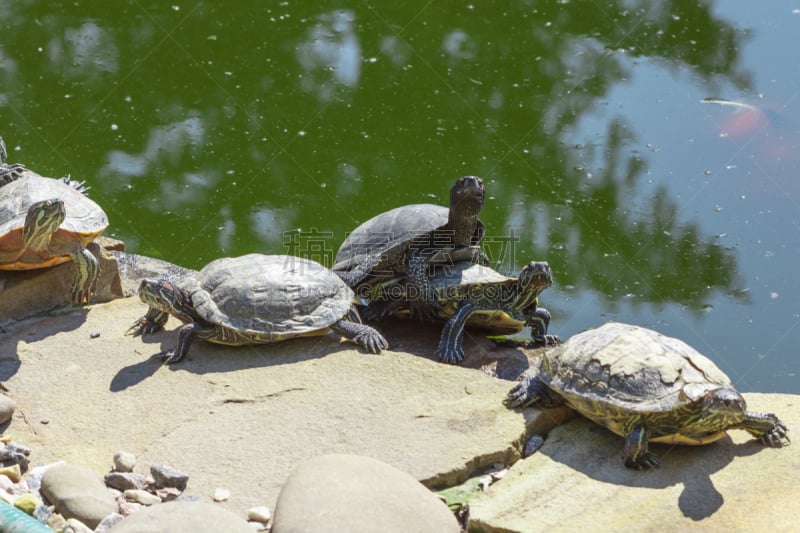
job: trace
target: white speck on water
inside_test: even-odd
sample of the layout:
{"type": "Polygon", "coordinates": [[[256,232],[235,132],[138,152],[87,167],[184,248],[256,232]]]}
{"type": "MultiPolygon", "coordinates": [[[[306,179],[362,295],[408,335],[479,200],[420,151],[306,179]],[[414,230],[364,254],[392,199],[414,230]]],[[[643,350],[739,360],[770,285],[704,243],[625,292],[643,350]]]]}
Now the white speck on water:
{"type": "Polygon", "coordinates": [[[42,52],[43,50],[43,48],[42,47],[38,47],[37,50],[38,52],[42,52]]]}
{"type": "Polygon", "coordinates": [[[126,95],[124,98],[124,101],[128,103],[130,103],[132,101],[132,97],[130,95],[126,95]]]}
{"type": "Polygon", "coordinates": [[[217,39],[217,36],[213,34],[207,37],[207,40],[214,41],[218,40],[217,39]]]}
{"type": "Polygon", "coordinates": [[[773,300],[775,300],[779,298],[779,294],[778,293],[773,291],[774,292],[770,292],[770,298],[773,300]]]}
{"type": "Polygon", "coordinates": [[[227,76],[232,76],[232,72],[230,71],[226,71],[223,73],[227,76]]]}
{"type": "Polygon", "coordinates": [[[111,124],[111,130],[113,131],[117,131],[119,128],[117,124],[111,124]]]}
{"type": "Polygon", "coordinates": [[[73,97],[72,96],[71,94],[65,94],[64,97],[65,99],[69,99],[73,97]]]}
{"type": "Polygon", "coordinates": [[[327,187],[327,184],[324,182],[323,182],[320,184],[320,188],[324,188],[323,189],[327,187]]]}
{"type": "Polygon", "coordinates": [[[172,5],[174,6],[171,6],[173,11],[177,11],[176,12],[180,10],[180,6],[176,5],[172,5]]]}
{"type": "Polygon", "coordinates": [[[303,130],[299,130],[297,134],[298,136],[303,137],[307,134],[307,132],[303,130]]]}

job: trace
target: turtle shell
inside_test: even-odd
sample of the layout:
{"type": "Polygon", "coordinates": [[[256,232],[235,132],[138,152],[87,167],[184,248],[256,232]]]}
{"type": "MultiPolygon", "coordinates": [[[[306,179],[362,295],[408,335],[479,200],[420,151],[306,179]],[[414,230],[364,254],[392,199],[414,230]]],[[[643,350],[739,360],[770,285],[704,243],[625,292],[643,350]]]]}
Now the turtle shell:
{"type": "Polygon", "coordinates": [[[51,243],[68,243],[78,236],[83,247],[101,234],[108,226],[108,218],[100,206],[66,181],[43,177],[25,169],[23,176],[0,186],[0,269],[14,270],[46,267],[71,260],[69,256],[41,257],[27,257],[23,250],[22,230],[29,207],[39,201],[58,198],[64,202],[67,217],[52,237],[51,243]]]}
{"type": "MultiPolygon", "coordinates": [[[[409,245],[414,239],[434,231],[442,229],[448,224],[449,208],[433,204],[413,204],[395,208],[377,215],[363,223],[350,233],[341,246],[334,261],[333,270],[340,271],[349,271],[375,256],[384,258],[373,270],[381,270],[381,266],[400,261],[409,245]]],[[[433,262],[451,259],[455,261],[472,258],[478,251],[468,248],[464,258],[454,253],[452,258],[440,258],[434,257],[433,262]]],[[[479,231],[483,233],[481,221],[479,231]]]]}
{"type": "MultiPolygon", "coordinates": [[[[446,321],[458,310],[458,304],[469,291],[480,291],[482,296],[489,299],[503,297],[507,290],[516,285],[517,278],[506,276],[489,267],[467,261],[463,261],[449,266],[438,268],[431,278],[431,283],[435,290],[437,300],[440,304],[439,319],[446,321]]],[[[488,308],[477,310],[471,314],[466,323],[468,327],[499,335],[506,335],[518,333],[524,329],[524,321],[512,316],[506,311],[488,308]]],[[[379,288],[386,293],[378,299],[403,296],[402,294],[391,294],[393,286],[402,287],[401,280],[394,279],[379,288]]],[[[403,308],[393,313],[397,316],[406,317],[410,315],[409,309],[403,308]]]]}
{"type": "Polygon", "coordinates": [[[334,273],[315,261],[288,255],[249,254],[241,257],[219,259],[210,263],[194,276],[186,278],[177,284],[190,293],[194,310],[207,322],[239,331],[271,334],[275,340],[321,332],[344,317],[351,309],[354,295],[352,290],[334,273]]]}
{"type": "Polygon", "coordinates": [[[572,337],[565,343],[544,353],[540,367],[539,378],[583,415],[622,436],[626,435],[626,426],[634,419],[647,418],[652,441],[688,444],[704,444],[722,437],[723,432],[693,436],[681,434],[679,430],[693,413],[692,407],[706,392],[723,387],[733,389],[730,379],[710,360],[682,341],[658,333],[648,329],[626,324],[610,322],[598,328],[585,331],[572,337]]]}

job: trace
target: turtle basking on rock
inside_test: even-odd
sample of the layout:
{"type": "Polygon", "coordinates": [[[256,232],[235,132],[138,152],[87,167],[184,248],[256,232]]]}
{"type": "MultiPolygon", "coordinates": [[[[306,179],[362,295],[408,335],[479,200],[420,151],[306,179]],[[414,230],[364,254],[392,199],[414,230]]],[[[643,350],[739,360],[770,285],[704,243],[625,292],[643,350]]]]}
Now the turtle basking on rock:
{"type": "Polygon", "coordinates": [[[438,306],[428,274],[430,265],[452,264],[464,260],[488,264],[488,259],[477,246],[486,231],[478,217],[486,199],[482,179],[472,176],[464,176],[457,180],[450,190],[450,208],[432,204],[417,204],[402,206],[377,215],[363,223],[350,233],[339,249],[332,268],[356,293],[363,301],[370,287],[377,283],[394,278],[404,278],[419,297],[410,303],[413,310],[421,314],[428,314],[438,306]]]}
{"type": "Polygon", "coordinates": [[[728,429],[743,429],[769,447],[782,447],[784,438],[788,443],[787,428],[775,415],[747,411],[745,399],[734,389],[729,378],[710,360],[680,340],[637,326],[611,322],[600,327],[582,332],[543,354],[537,375],[526,378],[509,392],[506,402],[511,408],[536,404],[544,406],[566,405],[625,438],[623,453],[625,466],[637,469],[659,467],[660,459],[648,449],[648,442],[695,445],[707,444],[722,438],[728,429]]]}
{"type": "MultiPolygon", "coordinates": [[[[527,264],[516,277],[505,276],[488,267],[464,261],[451,266],[438,268],[431,279],[437,304],[434,320],[445,321],[437,351],[441,360],[450,363],[458,363],[464,359],[463,340],[465,326],[483,330],[490,334],[504,335],[517,333],[530,326],[533,340],[540,345],[556,344],[560,341],[557,336],[547,334],[550,321],[550,313],[538,305],[538,298],[542,291],[552,285],[552,274],[548,263],[534,261],[527,264]]],[[[399,316],[409,316],[409,285],[400,279],[393,279],[375,286],[369,294],[370,304],[366,311],[371,314],[382,315],[388,313],[399,316]]]]}
{"type": "Polygon", "coordinates": [[[72,260],[77,268],[70,290],[71,301],[76,305],[86,303],[94,292],[99,272],[99,261],[86,247],[100,235],[109,226],[107,216],[100,206],[86,196],[86,190],[81,182],[72,181],[68,177],[57,179],[43,177],[19,164],[7,164],[5,146],[0,138],[0,237],[0,270],[25,270],[51,267],[72,260]]]}
{"type": "Polygon", "coordinates": [[[353,302],[354,292],[335,274],[315,261],[293,256],[251,254],[233,258],[224,258],[213,261],[198,272],[189,274],[176,280],[164,279],[143,279],[139,289],[139,298],[151,308],[128,330],[135,335],[161,330],[171,314],[185,323],[179,330],[177,348],[161,354],[166,362],[173,363],[183,359],[195,339],[230,345],[266,344],[302,336],[323,335],[330,330],[353,341],[370,352],[377,353],[388,347],[388,343],[377,330],[361,323],[353,302]]]}

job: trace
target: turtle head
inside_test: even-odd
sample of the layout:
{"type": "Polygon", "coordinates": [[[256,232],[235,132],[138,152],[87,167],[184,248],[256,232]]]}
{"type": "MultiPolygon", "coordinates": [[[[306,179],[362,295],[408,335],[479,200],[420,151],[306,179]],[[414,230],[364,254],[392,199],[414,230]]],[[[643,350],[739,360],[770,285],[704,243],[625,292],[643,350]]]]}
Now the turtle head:
{"type": "Polygon", "coordinates": [[[552,274],[548,262],[543,262],[531,261],[519,272],[517,284],[518,295],[517,307],[521,309],[527,308],[534,304],[542,291],[552,285],[552,274]]]}
{"type": "Polygon", "coordinates": [[[29,207],[23,227],[23,239],[26,248],[33,250],[47,250],[52,236],[64,221],[66,217],[66,210],[63,200],[56,198],[35,202],[29,207]]]}
{"type": "Polygon", "coordinates": [[[457,179],[450,191],[450,204],[451,222],[454,217],[477,216],[483,206],[485,197],[485,191],[483,182],[479,177],[473,176],[463,176],[457,179]]]}
{"type": "Polygon", "coordinates": [[[143,279],[138,290],[138,294],[141,301],[149,306],[174,315],[179,313],[178,309],[183,301],[181,293],[182,291],[169,281],[161,279],[143,279]]]}
{"type": "Polygon", "coordinates": [[[736,391],[730,388],[725,387],[721,387],[706,392],[701,399],[701,409],[700,418],[701,424],[705,422],[713,423],[714,427],[725,428],[738,424],[743,420],[746,414],[746,403],[743,397],[736,391]]]}

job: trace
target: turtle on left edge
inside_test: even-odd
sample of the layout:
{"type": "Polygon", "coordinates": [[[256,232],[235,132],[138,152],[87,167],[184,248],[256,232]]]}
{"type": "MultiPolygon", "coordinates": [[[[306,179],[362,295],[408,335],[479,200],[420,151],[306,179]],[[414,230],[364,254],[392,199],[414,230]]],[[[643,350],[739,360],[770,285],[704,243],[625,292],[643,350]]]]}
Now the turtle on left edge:
{"type": "Polygon", "coordinates": [[[86,196],[86,190],[81,182],[74,181],[67,177],[56,179],[43,177],[19,164],[7,164],[5,143],[0,138],[0,270],[25,270],[51,267],[71,260],[76,264],[76,272],[70,288],[70,297],[74,305],[81,305],[88,302],[95,290],[99,271],[99,261],[85,246],[97,238],[108,227],[108,219],[102,208],[86,196]]]}

